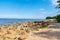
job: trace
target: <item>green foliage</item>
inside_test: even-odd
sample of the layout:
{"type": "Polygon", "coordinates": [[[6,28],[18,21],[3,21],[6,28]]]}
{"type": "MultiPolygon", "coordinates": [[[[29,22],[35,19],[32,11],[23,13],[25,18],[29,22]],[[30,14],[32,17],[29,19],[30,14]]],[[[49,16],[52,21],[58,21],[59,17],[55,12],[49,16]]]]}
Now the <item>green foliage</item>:
{"type": "Polygon", "coordinates": [[[46,17],[46,19],[56,19],[59,23],[60,21],[60,14],[52,17],[46,17]]]}
{"type": "Polygon", "coordinates": [[[52,17],[46,17],[46,19],[52,19],[52,17]]]}
{"type": "Polygon", "coordinates": [[[56,16],[56,20],[59,22],[60,22],[60,14],[56,16]]]}
{"type": "Polygon", "coordinates": [[[57,0],[58,5],[57,8],[60,8],[60,0],[57,0]]]}
{"type": "Polygon", "coordinates": [[[56,19],[56,16],[52,17],[46,17],[46,19],[56,19]]]}
{"type": "MultiPolygon", "coordinates": [[[[59,23],[60,22],[60,14],[56,16],[56,19],[59,23]]],[[[57,6],[58,9],[60,9],[60,0],[57,0],[58,5],[57,6]]]]}

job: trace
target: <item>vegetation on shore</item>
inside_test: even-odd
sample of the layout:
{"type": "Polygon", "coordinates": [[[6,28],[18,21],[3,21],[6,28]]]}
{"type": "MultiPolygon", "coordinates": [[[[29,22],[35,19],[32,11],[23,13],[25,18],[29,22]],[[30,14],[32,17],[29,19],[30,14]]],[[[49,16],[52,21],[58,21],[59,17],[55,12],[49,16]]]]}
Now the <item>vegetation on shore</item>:
{"type": "Polygon", "coordinates": [[[59,15],[51,17],[46,17],[46,19],[56,19],[59,23],[60,21],[60,13],[59,15]]]}

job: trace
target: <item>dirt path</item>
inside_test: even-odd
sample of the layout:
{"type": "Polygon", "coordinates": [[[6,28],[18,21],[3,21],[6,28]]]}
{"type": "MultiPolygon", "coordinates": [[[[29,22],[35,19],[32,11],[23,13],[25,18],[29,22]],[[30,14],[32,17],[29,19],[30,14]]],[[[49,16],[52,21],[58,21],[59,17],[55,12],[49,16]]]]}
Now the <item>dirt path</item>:
{"type": "Polygon", "coordinates": [[[27,38],[26,40],[60,40],[60,24],[55,23],[54,25],[57,27],[53,28],[49,28],[41,29],[40,31],[36,32],[31,32],[27,38]]]}

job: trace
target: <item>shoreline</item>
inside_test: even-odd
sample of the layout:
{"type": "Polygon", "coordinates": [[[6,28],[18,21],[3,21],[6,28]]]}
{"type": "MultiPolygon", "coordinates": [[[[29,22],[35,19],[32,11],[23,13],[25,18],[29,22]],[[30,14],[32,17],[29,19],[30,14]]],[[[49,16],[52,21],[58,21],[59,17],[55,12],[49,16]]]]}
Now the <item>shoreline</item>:
{"type": "Polygon", "coordinates": [[[2,25],[2,27],[0,27],[0,39],[2,40],[6,39],[4,40],[23,40],[27,39],[29,33],[36,31],[36,32],[40,30],[40,32],[42,28],[43,29],[48,28],[49,22],[47,21],[36,21],[34,22],[31,21],[23,23],[23,25],[19,22],[15,23],[17,24],[13,24],[9,25],[11,24],[7,25],[2,25]]]}
{"type": "Polygon", "coordinates": [[[31,31],[38,30],[38,28],[42,25],[41,22],[43,21],[36,21],[34,22],[31,21],[23,23],[23,25],[19,22],[18,22],[15,24],[3,25],[0,26],[0,39],[3,40],[20,40],[18,39],[22,40],[25,40],[28,36],[28,35],[31,31]],[[2,38],[2,36],[3,36],[3,37],[2,38]]]}

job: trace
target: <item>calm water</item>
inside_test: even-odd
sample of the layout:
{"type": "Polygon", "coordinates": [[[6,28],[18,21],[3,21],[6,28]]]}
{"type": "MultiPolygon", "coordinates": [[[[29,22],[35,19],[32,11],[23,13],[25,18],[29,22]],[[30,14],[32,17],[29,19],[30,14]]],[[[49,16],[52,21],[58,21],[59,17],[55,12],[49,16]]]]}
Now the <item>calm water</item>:
{"type": "Polygon", "coordinates": [[[10,19],[4,18],[0,18],[0,24],[9,24],[13,23],[20,22],[32,21],[42,21],[44,19],[10,19]]]}

